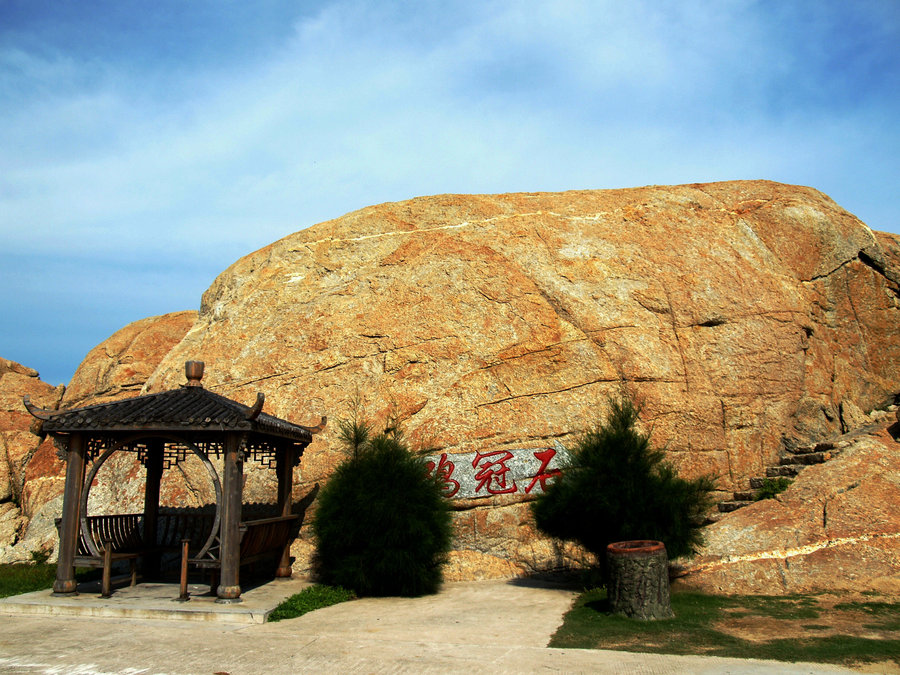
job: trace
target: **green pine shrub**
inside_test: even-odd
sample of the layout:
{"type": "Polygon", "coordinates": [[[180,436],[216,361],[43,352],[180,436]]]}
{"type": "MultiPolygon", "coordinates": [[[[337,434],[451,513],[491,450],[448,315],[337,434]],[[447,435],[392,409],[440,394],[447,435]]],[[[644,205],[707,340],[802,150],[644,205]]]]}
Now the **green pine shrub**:
{"type": "Polygon", "coordinates": [[[610,400],[611,408],[605,420],[581,435],[570,450],[570,460],[562,473],[531,506],[538,528],[550,536],[579,543],[596,556],[603,572],[605,568],[605,552],[608,544],[619,541],[647,539],[663,541],[670,559],[692,553],[701,542],[700,528],[707,510],[712,504],[713,477],[702,477],[691,480],[680,478],[672,466],[664,461],[664,452],[651,447],[648,434],[639,433],[635,428],[639,411],[629,398],[610,400]]]}
{"type": "Polygon", "coordinates": [[[424,459],[411,452],[396,426],[374,436],[367,424],[354,419],[340,424],[340,438],[351,454],[336,470],[320,493],[313,529],[317,542],[314,564],[318,578],[325,584],[352,589],[358,596],[417,596],[436,592],[442,580],[441,567],[450,548],[452,533],[449,506],[442,496],[442,486],[436,478],[428,476],[424,459]]]}
{"type": "Polygon", "coordinates": [[[763,482],[762,486],[754,495],[754,501],[773,498],[777,495],[786,490],[791,484],[792,480],[786,477],[778,477],[774,479],[766,478],[763,482]]]}

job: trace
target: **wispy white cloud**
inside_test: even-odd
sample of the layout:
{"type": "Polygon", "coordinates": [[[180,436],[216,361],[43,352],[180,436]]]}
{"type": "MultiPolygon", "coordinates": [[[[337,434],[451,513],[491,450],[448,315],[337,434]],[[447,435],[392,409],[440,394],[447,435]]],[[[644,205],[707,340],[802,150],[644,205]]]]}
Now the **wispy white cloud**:
{"type": "MultiPolygon", "coordinates": [[[[96,294],[100,278],[109,292],[96,306],[126,322],[150,313],[196,306],[203,289],[234,259],[283,235],[368,204],[434,193],[593,188],[740,178],[765,178],[814,185],[879,229],[900,230],[893,180],[900,169],[898,141],[900,11],[893,0],[858,3],[798,2],[536,2],[380,3],[348,0],[307,4],[299,15],[291,3],[265,2],[257,15],[227,4],[222,12],[201,1],[188,5],[164,2],[142,30],[143,5],[127,2],[113,19],[104,18],[104,3],[87,4],[84,16],[37,21],[21,2],[8,30],[0,29],[0,231],[7,254],[67,263],[44,272],[78,297],[96,294]]],[[[81,313],[68,321],[82,324],[60,340],[82,340],[83,352],[107,336],[81,313]]],[[[7,313],[24,295],[7,276],[0,287],[0,313],[7,313]]],[[[0,354],[37,366],[48,357],[0,342],[0,354]]],[[[41,290],[28,302],[53,307],[53,294],[41,290]]],[[[65,380],[75,363],[50,366],[65,380]]],[[[18,331],[30,331],[26,316],[18,331]]]]}

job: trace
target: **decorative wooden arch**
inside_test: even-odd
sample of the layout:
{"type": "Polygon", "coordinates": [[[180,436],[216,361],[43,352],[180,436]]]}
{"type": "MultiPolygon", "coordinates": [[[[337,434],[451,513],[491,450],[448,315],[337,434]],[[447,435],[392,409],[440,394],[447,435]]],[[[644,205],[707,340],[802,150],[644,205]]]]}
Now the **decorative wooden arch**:
{"type": "MultiPolygon", "coordinates": [[[[103,465],[113,454],[126,448],[129,442],[145,440],[145,435],[139,434],[132,438],[119,442],[107,450],[94,461],[83,484],[79,507],[79,520],[83,539],[90,553],[97,557],[102,556],[100,548],[88,525],[88,506],[90,489],[96,476],[103,465]]],[[[215,513],[211,529],[196,557],[201,558],[208,552],[217,537],[221,520],[221,506],[223,493],[220,479],[208,456],[192,443],[174,436],[160,435],[153,435],[153,439],[166,438],[173,442],[187,446],[195,456],[199,458],[211,479],[213,483],[216,502],[215,513]]]]}
{"type": "MultiPolygon", "coordinates": [[[[185,365],[187,384],[175,390],[74,409],[51,411],[34,406],[27,395],[23,402],[30,413],[42,421],[43,431],[53,437],[66,461],[66,472],[57,574],[53,593],[66,595],[77,592],[74,564],[80,538],[94,556],[101,552],[87,525],[86,507],[90,483],[105,460],[118,450],[135,451],[146,468],[143,538],[148,545],[156,540],[162,470],[184,458],[188,452],[201,457],[216,487],[216,513],[211,533],[200,548],[197,563],[208,566],[214,563],[221,575],[216,593],[220,602],[240,602],[241,590],[237,576],[241,561],[241,522],[244,461],[250,457],[271,467],[274,462],[278,478],[278,512],[283,519],[292,515],[293,471],[313,437],[328,421],[324,416],[316,427],[300,426],[262,412],[265,396],[259,392],[254,406],[247,406],[207,390],[201,385],[204,363],[190,360],[185,365]],[[223,456],[223,474],[221,484],[208,456],[223,456]],[[209,559],[214,538],[218,543],[219,558],[209,559]],[[86,477],[87,461],[96,460],[86,477]]],[[[284,544],[275,576],[291,576],[290,542],[284,544]]]]}

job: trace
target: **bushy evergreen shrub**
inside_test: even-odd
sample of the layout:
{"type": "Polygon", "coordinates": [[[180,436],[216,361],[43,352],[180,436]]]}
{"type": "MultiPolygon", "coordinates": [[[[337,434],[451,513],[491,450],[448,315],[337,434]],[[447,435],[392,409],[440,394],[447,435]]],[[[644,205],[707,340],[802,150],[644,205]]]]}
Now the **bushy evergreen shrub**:
{"type": "Polygon", "coordinates": [[[313,527],[317,543],[315,562],[317,574],[323,583],[351,589],[361,596],[416,596],[436,592],[442,580],[441,567],[450,548],[451,528],[449,508],[441,493],[442,487],[437,479],[428,476],[424,460],[411,452],[396,427],[373,436],[368,425],[355,419],[341,424],[341,440],[352,453],[335,471],[321,492],[313,527]]]}
{"type": "Polygon", "coordinates": [[[773,498],[788,488],[791,484],[792,480],[786,477],[778,477],[774,479],[766,478],[763,482],[763,486],[754,494],[754,501],[773,498]]]}
{"type": "Polygon", "coordinates": [[[611,408],[605,420],[580,436],[570,451],[570,460],[562,473],[531,506],[538,528],[550,536],[578,542],[597,556],[601,569],[605,569],[605,551],[608,544],[617,541],[646,539],[663,541],[670,559],[691,553],[701,541],[700,528],[707,508],[711,505],[712,478],[682,479],[664,459],[664,453],[651,447],[648,434],[642,434],[635,429],[639,411],[630,399],[610,400],[611,408]]]}

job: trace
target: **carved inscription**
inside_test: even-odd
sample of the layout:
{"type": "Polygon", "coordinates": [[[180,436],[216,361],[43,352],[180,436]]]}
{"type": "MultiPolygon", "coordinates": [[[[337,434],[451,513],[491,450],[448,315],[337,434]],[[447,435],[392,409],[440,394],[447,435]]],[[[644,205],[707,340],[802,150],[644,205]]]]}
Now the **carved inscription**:
{"type": "Polygon", "coordinates": [[[488,450],[462,454],[441,453],[426,458],[429,475],[438,476],[444,487],[444,496],[451,499],[468,499],[520,493],[525,494],[543,492],[550,481],[559,474],[567,456],[565,448],[558,442],[551,447],[488,450]]]}

